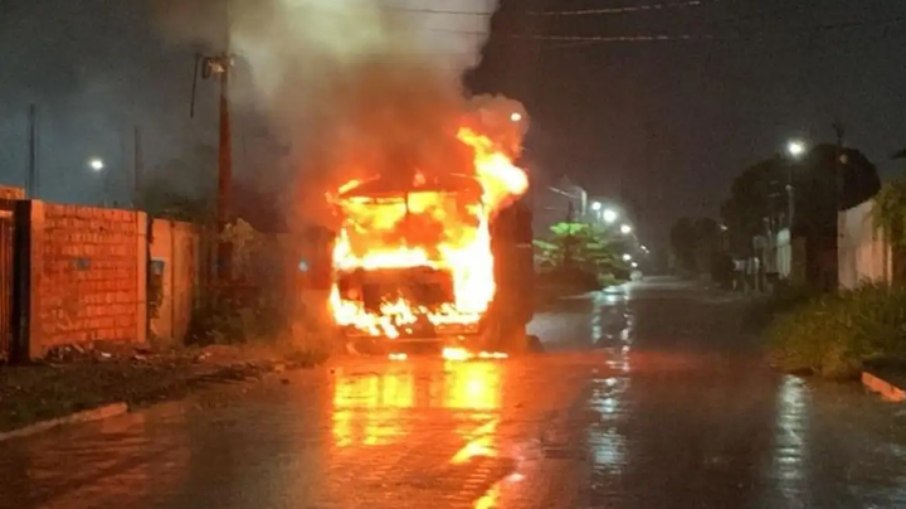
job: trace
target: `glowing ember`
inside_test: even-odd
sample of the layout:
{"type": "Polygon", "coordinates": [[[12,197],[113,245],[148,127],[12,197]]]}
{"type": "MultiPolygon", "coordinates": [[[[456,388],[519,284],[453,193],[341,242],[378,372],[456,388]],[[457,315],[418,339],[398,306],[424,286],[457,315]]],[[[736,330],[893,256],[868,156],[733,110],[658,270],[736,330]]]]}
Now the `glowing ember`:
{"type": "Polygon", "coordinates": [[[369,181],[352,181],[341,187],[335,200],[344,219],[333,251],[333,267],[337,277],[330,298],[334,318],[337,324],[368,336],[382,336],[392,339],[411,334],[428,324],[435,329],[466,333],[474,332],[495,295],[494,262],[491,246],[490,223],[496,212],[527,191],[529,183],[526,173],[514,165],[510,157],[488,137],[463,127],[457,134],[458,140],[472,149],[474,174],[431,178],[418,171],[408,189],[391,191],[369,188],[369,181]]]}

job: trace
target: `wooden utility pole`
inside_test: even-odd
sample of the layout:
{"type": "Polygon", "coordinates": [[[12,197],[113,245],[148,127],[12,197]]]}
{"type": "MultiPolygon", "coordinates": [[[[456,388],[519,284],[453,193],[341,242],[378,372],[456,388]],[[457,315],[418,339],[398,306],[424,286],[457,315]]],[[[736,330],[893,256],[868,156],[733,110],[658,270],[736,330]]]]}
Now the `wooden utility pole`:
{"type": "Polygon", "coordinates": [[[223,232],[228,220],[228,212],[229,194],[232,177],[232,155],[231,124],[229,98],[229,57],[223,55],[220,62],[221,89],[220,94],[220,123],[219,128],[218,183],[217,221],[219,231],[223,232]]]}
{"type": "Polygon", "coordinates": [[[229,221],[229,194],[232,184],[232,149],[229,92],[229,75],[232,65],[232,57],[227,53],[214,56],[196,55],[195,75],[193,77],[192,96],[190,106],[190,116],[194,116],[195,106],[195,92],[199,67],[203,78],[208,79],[214,76],[220,76],[218,170],[216,212],[216,230],[219,237],[217,244],[217,278],[221,284],[228,282],[231,272],[230,267],[232,246],[221,237],[229,221]]]}
{"type": "Polygon", "coordinates": [[[28,159],[26,183],[26,196],[31,199],[37,195],[38,180],[37,169],[38,144],[37,139],[37,112],[36,105],[30,104],[28,111],[28,159]]]}
{"type": "Polygon", "coordinates": [[[142,204],[142,193],[144,166],[143,167],[142,134],[139,126],[135,126],[133,136],[133,196],[132,200],[134,209],[139,209],[142,204]]]}
{"type": "Polygon", "coordinates": [[[221,236],[218,240],[218,279],[221,284],[228,282],[231,276],[231,263],[232,247],[228,241],[222,237],[228,223],[229,195],[232,177],[232,157],[231,126],[229,96],[229,77],[231,58],[227,55],[223,55],[213,62],[216,72],[220,74],[221,81],[220,100],[219,150],[218,155],[218,185],[217,208],[217,231],[221,236]]]}
{"type": "Polygon", "coordinates": [[[846,160],[846,155],[844,149],[844,138],[845,130],[843,125],[839,120],[835,120],[832,125],[835,133],[836,142],[835,161],[836,190],[837,194],[837,210],[839,211],[842,207],[843,202],[844,182],[845,182],[844,175],[846,160]]]}

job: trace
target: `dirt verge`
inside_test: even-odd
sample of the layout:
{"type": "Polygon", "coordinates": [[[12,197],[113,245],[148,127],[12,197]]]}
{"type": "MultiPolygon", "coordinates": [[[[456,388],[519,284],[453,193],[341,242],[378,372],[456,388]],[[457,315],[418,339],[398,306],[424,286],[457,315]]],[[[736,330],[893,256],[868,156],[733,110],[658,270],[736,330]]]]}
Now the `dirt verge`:
{"type": "Polygon", "coordinates": [[[263,345],[218,346],[159,351],[135,347],[95,348],[55,356],[56,361],[20,366],[0,367],[0,432],[14,430],[36,423],[120,402],[133,408],[161,401],[180,398],[192,390],[211,384],[233,382],[258,378],[268,372],[313,366],[324,360],[324,356],[300,351],[289,346],[263,345]]]}

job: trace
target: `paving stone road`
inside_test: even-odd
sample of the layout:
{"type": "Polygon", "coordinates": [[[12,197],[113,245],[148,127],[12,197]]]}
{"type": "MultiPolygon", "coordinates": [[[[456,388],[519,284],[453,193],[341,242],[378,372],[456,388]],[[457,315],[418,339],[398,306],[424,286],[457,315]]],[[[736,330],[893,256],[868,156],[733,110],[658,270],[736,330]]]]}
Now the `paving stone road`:
{"type": "Polygon", "coordinates": [[[614,291],[561,301],[539,312],[531,329],[544,339],[547,353],[496,361],[444,362],[427,356],[396,363],[381,359],[338,359],[320,369],[270,377],[261,383],[219,388],[189,398],[98,423],[75,426],[0,445],[0,507],[353,508],[573,508],[602,507],[665,508],[906,507],[906,407],[885,404],[853,384],[834,384],[773,373],[765,364],[755,338],[742,332],[741,322],[745,301],[671,279],[651,279],[614,291]]]}

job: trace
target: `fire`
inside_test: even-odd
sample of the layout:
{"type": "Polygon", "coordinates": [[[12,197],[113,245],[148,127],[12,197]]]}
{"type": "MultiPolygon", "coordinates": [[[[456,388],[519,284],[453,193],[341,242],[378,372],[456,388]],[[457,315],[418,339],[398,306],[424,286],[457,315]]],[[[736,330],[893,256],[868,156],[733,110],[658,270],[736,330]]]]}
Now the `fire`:
{"type": "Polygon", "coordinates": [[[464,126],[457,134],[457,139],[472,150],[474,174],[470,176],[455,176],[456,185],[442,184],[439,178],[432,180],[418,172],[407,190],[390,193],[368,189],[369,181],[351,181],[341,187],[336,202],[344,218],[333,252],[333,268],[338,277],[331,291],[330,301],[336,323],[365,335],[395,338],[412,333],[425,319],[436,329],[477,326],[495,295],[494,262],[491,246],[490,224],[496,212],[527,191],[529,184],[526,173],[515,165],[505,150],[488,137],[464,126]],[[401,281],[433,281],[420,292],[431,295],[416,298],[399,291],[392,295],[381,295],[378,302],[366,294],[363,278],[370,278],[372,288],[385,288],[380,281],[393,280],[398,287],[401,281]],[[448,286],[450,295],[443,294],[448,286]]]}
{"type": "Polygon", "coordinates": [[[457,136],[459,140],[473,148],[476,154],[475,161],[476,175],[481,182],[484,190],[483,201],[496,210],[505,205],[508,199],[520,196],[526,192],[529,185],[528,178],[525,172],[514,165],[509,157],[487,137],[479,134],[468,128],[461,128],[457,136]]]}

